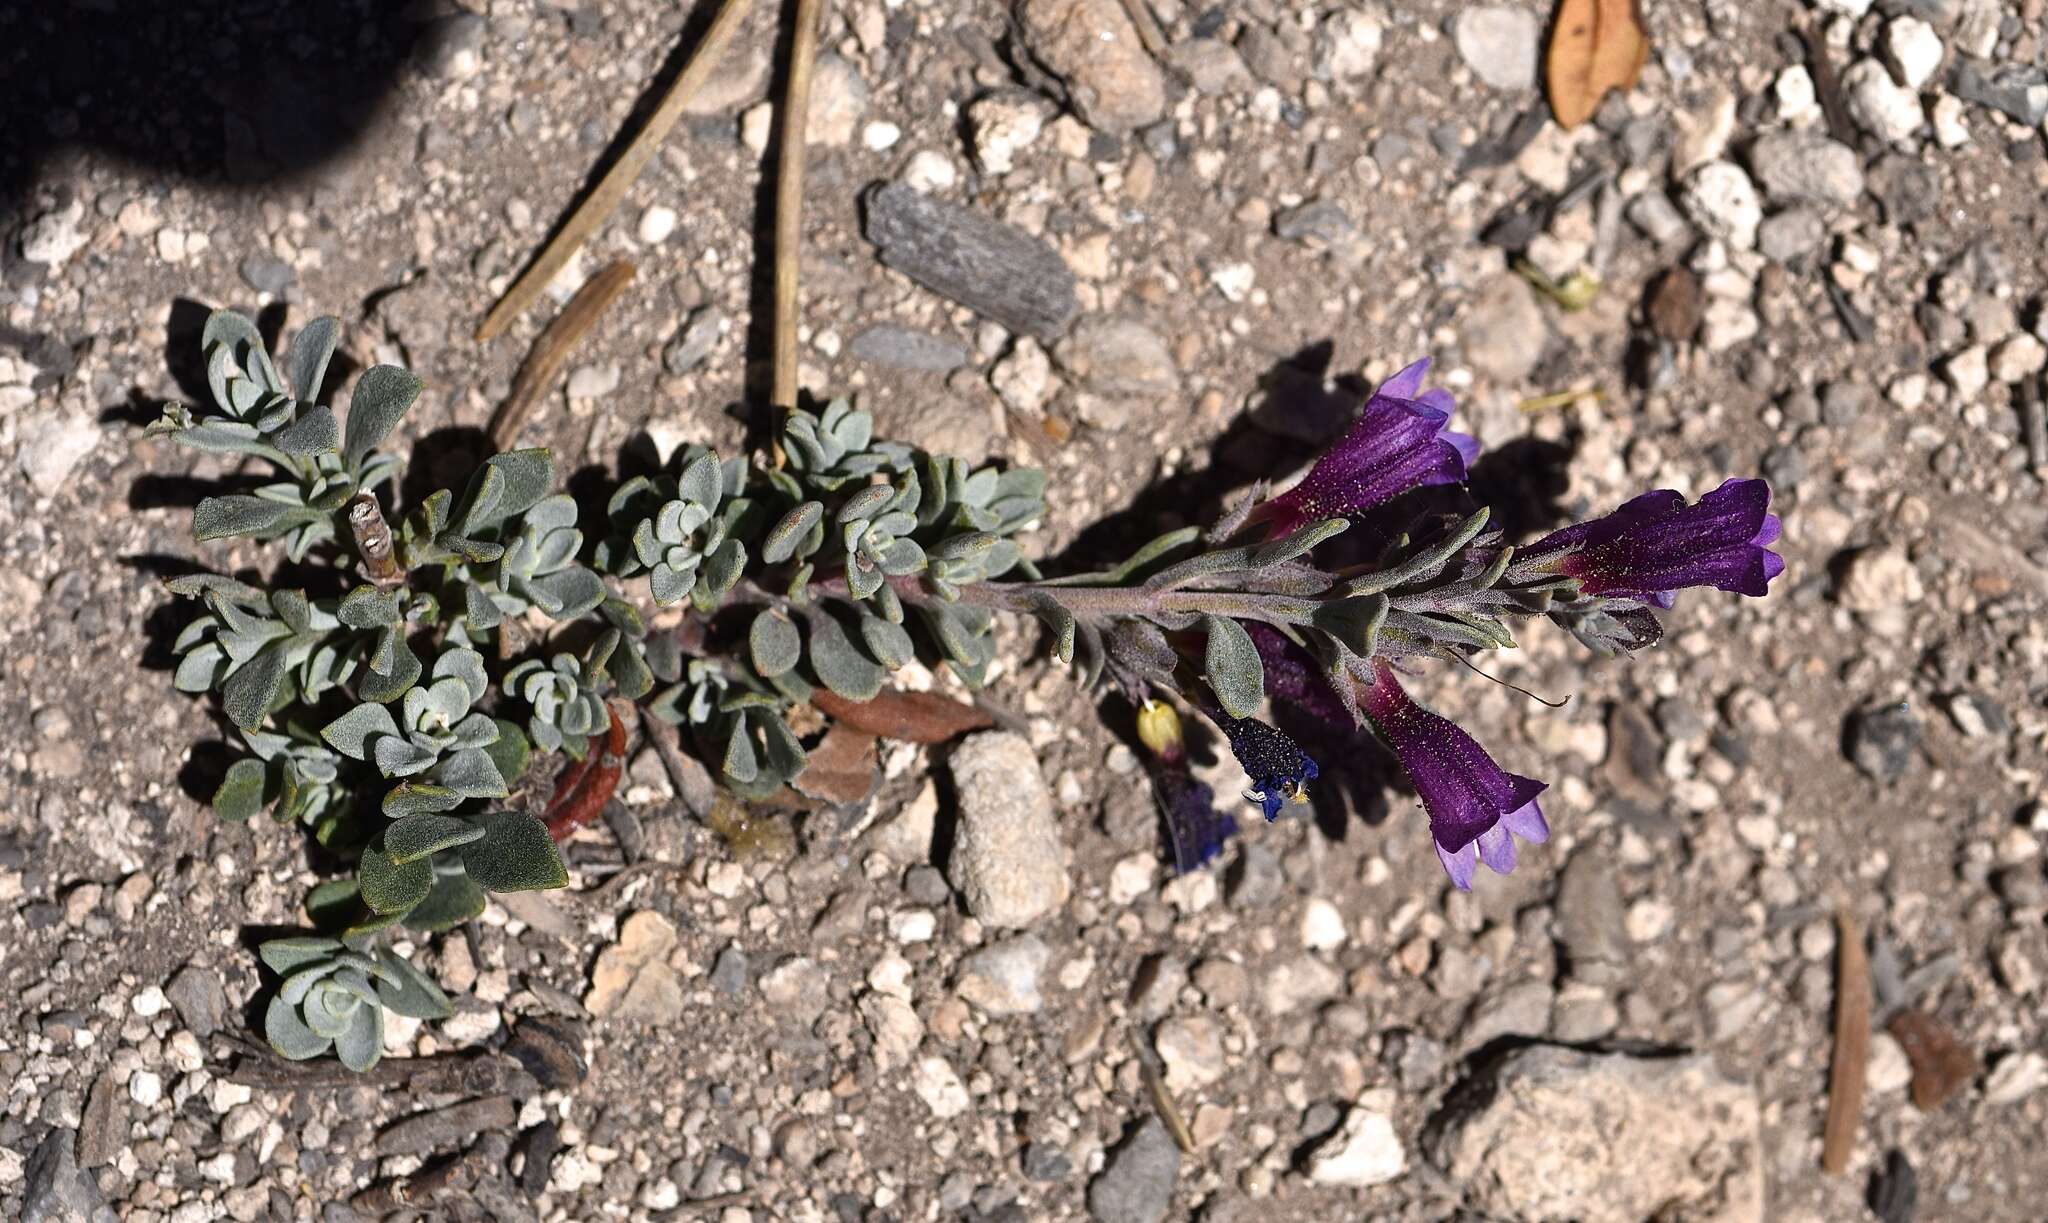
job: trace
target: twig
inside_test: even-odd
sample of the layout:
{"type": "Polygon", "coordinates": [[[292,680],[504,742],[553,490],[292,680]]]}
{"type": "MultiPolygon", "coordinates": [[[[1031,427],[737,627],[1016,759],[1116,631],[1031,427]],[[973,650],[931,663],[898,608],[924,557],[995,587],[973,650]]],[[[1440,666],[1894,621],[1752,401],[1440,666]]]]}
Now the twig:
{"type": "Polygon", "coordinates": [[[1831,57],[1822,34],[1811,25],[1800,25],[1798,32],[1805,48],[1809,71],[1831,135],[1835,140],[1853,147],[1856,141],[1856,128],[1850,119],[1831,57]]]}
{"type": "Polygon", "coordinates": [[[1157,1055],[1147,1047],[1143,1038],[1134,1034],[1142,1077],[1155,1110],[1180,1149],[1187,1154],[1194,1154],[1197,1147],[1193,1137],[1163,1081],[1157,1062],[1157,1055]]]}
{"type": "Polygon", "coordinates": [[[510,450],[533,411],[576,345],[632,280],[636,270],[632,261],[618,260],[606,266],[586,283],[535,340],[516,375],[510,391],[493,418],[489,432],[495,451],[510,450]]]}
{"type": "Polygon", "coordinates": [[[1871,1016],[1870,974],[1862,934],[1846,905],[1837,911],[1838,971],[1834,1038],[1822,1156],[1822,1168],[1831,1175],[1840,1175],[1846,1168],[1855,1143],[1864,1098],[1871,1016]]]}
{"type": "Polygon", "coordinates": [[[685,105],[712,72],[723,49],[733,36],[748,6],[741,0],[726,0],[651,117],[616,162],[558,231],[555,237],[485,317],[474,335],[479,342],[493,339],[538,296],[593,231],[613,212],[682,114],[685,105]]]}
{"type": "Polygon", "coordinates": [[[773,274],[774,302],[774,356],[771,404],[786,411],[797,406],[798,381],[796,340],[801,211],[806,155],[808,113],[818,30],[824,15],[827,0],[798,0],[783,110],[776,185],[776,220],[773,274]]]}
{"type": "Polygon", "coordinates": [[[327,1087],[368,1086],[409,1089],[424,1095],[441,1092],[533,1094],[531,1079],[512,1057],[472,1049],[457,1050],[421,1057],[382,1059],[368,1071],[354,1072],[336,1062],[296,1062],[285,1059],[265,1048],[239,1038],[223,1037],[237,1049],[234,1064],[215,1075],[241,1085],[267,1089],[297,1089],[327,1087]]]}
{"type": "Polygon", "coordinates": [[[1597,387],[1586,387],[1527,398],[1517,403],[1518,410],[1524,413],[1536,413],[1568,406],[1583,400],[1602,401],[1606,398],[1605,389],[1597,387]]]}
{"type": "Polygon", "coordinates": [[[1141,43],[1149,54],[1163,60],[1170,46],[1167,39],[1145,0],[1122,0],[1127,14],[1137,31],[1141,43]]]}

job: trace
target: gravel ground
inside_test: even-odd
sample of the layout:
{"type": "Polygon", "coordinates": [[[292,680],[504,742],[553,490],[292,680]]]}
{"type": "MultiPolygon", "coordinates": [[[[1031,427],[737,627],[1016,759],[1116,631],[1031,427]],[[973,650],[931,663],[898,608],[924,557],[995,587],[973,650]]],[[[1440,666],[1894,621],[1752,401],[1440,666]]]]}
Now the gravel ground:
{"type": "MultiPolygon", "coordinates": [[[[0,79],[10,79],[1,221],[0,569],[0,1215],[43,1220],[405,1217],[394,1180],[446,1165],[453,1175],[415,1209],[431,1218],[905,1220],[1760,1219],[2039,1219],[2048,1197],[2044,747],[2048,521],[2036,420],[2048,345],[2043,0],[1674,0],[1646,5],[1654,48],[1639,85],[1571,133],[1543,121],[1537,6],[1149,0],[1164,41],[1152,55],[1116,0],[843,0],[822,42],[805,212],[803,383],[856,394],[888,433],[928,447],[1047,465],[1057,494],[1034,545],[1049,557],[1164,530],[1255,478],[1297,470],[1354,401],[1321,393],[1427,357],[1494,458],[1483,477],[1522,532],[1662,486],[1697,494],[1730,474],[1767,474],[1784,511],[1787,571],[1766,600],[1684,596],[1657,651],[1600,664],[1540,624],[1498,672],[1563,709],[1450,673],[1418,685],[1516,771],[1550,779],[1551,843],[1462,895],[1441,878],[1412,797],[1372,779],[1321,788],[1313,812],[1246,828],[1218,870],[1172,879],[1138,757],[1020,627],[999,692],[1020,725],[941,749],[885,749],[877,795],[744,856],[689,826],[656,758],[637,755],[617,809],[570,847],[571,888],[494,908],[417,957],[460,999],[454,1019],[392,1028],[392,1054],[488,1051],[434,1072],[239,1081],[258,929],[291,925],[311,874],[303,840],[273,826],[221,826],[193,796],[219,734],[206,707],[172,693],[164,658],[182,614],[156,580],[194,557],[224,572],[259,564],[256,549],[189,542],[188,506],[223,466],[141,437],[160,400],[191,397],[198,303],[345,321],[349,359],[407,363],[428,380],[413,432],[442,482],[458,480],[547,307],[489,346],[469,334],[620,135],[683,26],[668,4],[442,1],[316,38],[262,2],[155,15],[105,54],[154,74],[89,91],[47,64],[117,5],[0,7],[0,79]],[[1877,1020],[1862,1133],[1843,1177],[1820,1172],[1839,908],[1872,936],[1877,1020]],[[947,271],[880,240],[890,217],[914,238],[954,225],[1059,259],[947,271]],[[1949,1035],[1975,1064],[1915,1067],[1932,1031],[1949,1035]],[[969,212],[882,203],[888,181],[969,212]]],[[[775,15],[763,4],[628,200],[552,290],[556,302],[614,257],[639,266],[529,433],[576,470],[691,441],[738,447],[765,353],[758,261],[775,15]]]]}

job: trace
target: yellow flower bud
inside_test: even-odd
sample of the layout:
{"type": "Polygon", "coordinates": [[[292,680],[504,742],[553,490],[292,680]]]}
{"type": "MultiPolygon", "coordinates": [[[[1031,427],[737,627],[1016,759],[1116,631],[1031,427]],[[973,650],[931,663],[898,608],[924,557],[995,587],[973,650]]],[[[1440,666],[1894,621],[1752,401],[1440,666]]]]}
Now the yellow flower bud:
{"type": "Polygon", "coordinates": [[[1146,700],[1137,714],[1137,729],[1139,738],[1150,751],[1162,757],[1178,756],[1183,742],[1180,720],[1174,708],[1164,701],[1146,700]]]}

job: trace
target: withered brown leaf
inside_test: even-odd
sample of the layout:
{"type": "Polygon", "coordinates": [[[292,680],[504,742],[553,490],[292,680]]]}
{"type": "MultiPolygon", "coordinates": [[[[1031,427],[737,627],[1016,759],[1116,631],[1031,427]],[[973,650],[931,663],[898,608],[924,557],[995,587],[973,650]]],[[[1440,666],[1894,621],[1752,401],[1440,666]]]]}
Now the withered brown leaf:
{"type": "Polygon", "coordinates": [[[936,693],[886,690],[867,702],[854,702],[821,687],[813,691],[810,703],[827,716],[854,729],[886,738],[923,744],[939,744],[965,733],[993,726],[993,718],[979,708],[936,693]]]}
{"type": "Polygon", "coordinates": [[[1572,129],[1591,117],[1610,89],[1633,87],[1646,61],[1650,47],[1639,0],[1558,0],[1546,62],[1547,93],[1555,116],[1562,127],[1572,129]]]}

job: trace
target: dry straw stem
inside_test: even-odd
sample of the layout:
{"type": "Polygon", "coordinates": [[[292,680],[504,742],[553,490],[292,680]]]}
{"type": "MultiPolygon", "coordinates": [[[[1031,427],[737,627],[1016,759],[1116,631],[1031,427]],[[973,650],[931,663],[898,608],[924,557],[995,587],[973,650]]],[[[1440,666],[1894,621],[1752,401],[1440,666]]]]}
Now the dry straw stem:
{"type": "Polygon", "coordinates": [[[489,341],[503,332],[510,322],[527,308],[585,241],[616,208],[682,114],[683,108],[712,72],[722,52],[736,30],[747,8],[745,0],[725,0],[688,61],[640,132],[541,253],[485,317],[474,335],[478,341],[489,341]]]}
{"type": "Polygon", "coordinates": [[[1869,967],[1861,930],[1846,905],[1837,910],[1838,974],[1834,1037],[1822,1155],[1823,1170],[1834,1176],[1845,1171],[1854,1147],[1865,1093],[1865,1079],[1870,1035],[1872,1000],[1869,967]]]}
{"type": "Polygon", "coordinates": [[[778,409],[795,409],[798,389],[797,354],[797,299],[801,238],[800,226],[807,139],[807,122],[818,31],[826,9],[826,0],[798,0],[782,116],[782,132],[778,153],[773,278],[774,341],[771,404],[778,409]]]}
{"type": "Polygon", "coordinates": [[[515,377],[510,391],[494,416],[489,431],[494,450],[511,450],[541,396],[547,391],[578,342],[633,279],[636,266],[629,260],[613,261],[584,284],[568,304],[535,340],[515,377]]]}

